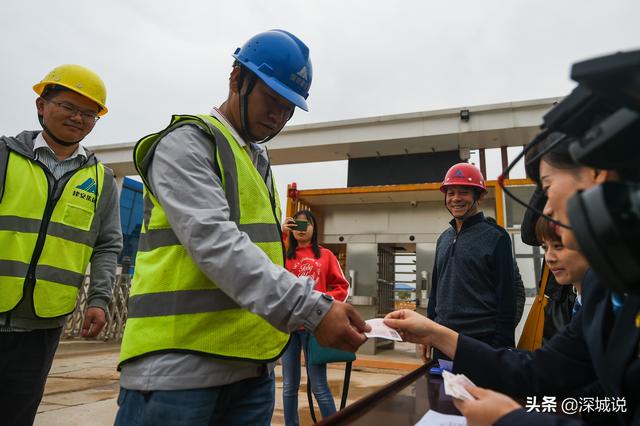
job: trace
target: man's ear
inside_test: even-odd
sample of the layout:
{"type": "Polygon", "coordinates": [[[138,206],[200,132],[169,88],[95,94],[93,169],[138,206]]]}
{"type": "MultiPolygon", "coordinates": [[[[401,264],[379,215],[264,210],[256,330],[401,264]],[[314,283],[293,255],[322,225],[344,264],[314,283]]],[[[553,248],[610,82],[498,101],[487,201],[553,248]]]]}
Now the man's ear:
{"type": "Polygon", "coordinates": [[[46,101],[42,97],[38,97],[36,100],[37,114],[39,115],[43,115],[44,111],[44,106],[46,101]]]}
{"type": "Polygon", "coordinates": [[[616,171],[598,169],[594,169],[594,182],[597,184],[601,184],[608,181],[614,181],[618,180],[618,177],[616,171]]]}
{"type": "Polygon", "coordinates": [[[239,84],[238,86],[238,81],[240,74],[241,69],[240,66],[234,66],[230,74],[229,81],[229,88],[231,93],[233,93],[238,94],[240,89],[239,84]]]}

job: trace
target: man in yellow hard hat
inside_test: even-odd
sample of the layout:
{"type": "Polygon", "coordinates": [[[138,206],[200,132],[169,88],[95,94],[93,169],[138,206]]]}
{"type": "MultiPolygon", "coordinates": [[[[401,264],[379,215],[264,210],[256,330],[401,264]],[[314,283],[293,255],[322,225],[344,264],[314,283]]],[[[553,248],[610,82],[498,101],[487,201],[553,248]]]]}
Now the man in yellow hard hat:
{"type": "Polygon", "coordinates": [[[83,283],[87,267],[91,262],[91,275],[85,315],[81,333],[82,337],[94,337],[102,330],[114,280],[117,257],[122,247],[117,190],[113,173],[80,143],[93,129],[100,117],[106,113],[106,89],[100,77],[90,70],[78,65],[61,65],[50,72],[33,89],[39,96],[36,101],[37,113],[43,131],[24,131],[14,137],[0,137],[0,409],[2,425],[29,425],[33,422],[66,318],[75,308],[78,292],[83,283]]]}

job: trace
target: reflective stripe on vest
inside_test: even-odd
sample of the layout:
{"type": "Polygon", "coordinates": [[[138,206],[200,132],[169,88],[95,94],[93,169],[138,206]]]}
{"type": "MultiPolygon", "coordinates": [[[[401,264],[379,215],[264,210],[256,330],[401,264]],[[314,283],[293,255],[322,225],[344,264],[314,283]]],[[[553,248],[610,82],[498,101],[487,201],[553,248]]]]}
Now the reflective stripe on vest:
{"type": "Polygon", "coordinates": [[[11,151],[5,164],[0,164],[0,169],[6,168],[4,191],[0,204],[0,258],[0,312],[7,312],[16,307],[23,297],[26,281],[33,281],[33,304],[36,317],[51,318],[67,315],[75,308],[78,290],[83,281],[97,237],[97,231],[94,216],[104,180],[104,166],[100,163],[83,167],[50,184],[43,167],[32,160],[11,151]]]}
{"type": "MultiPolygon", "coordinates": [[[[140,239],[138,251],[143,252],[148,252],[160,247],[180,244],[172,229],[153,229],[146,232],[140,239]]],[[[272,225],[266,224],[241,224],[237,226],[241,232],[245,232],[250,238],[253,243],[271,243],[280,241],[280,235],[272,225]]]]}
{"type": "Polygon", "coordinates": [[[163,131],[141,139],[135,147],[134,160],[144,184],[144,219],[136,261],[136,267],[129,300],[127,325],[121,348],[120,364],[151,353],[177,351],[189,351],[227,358],[267,362],[279,358],[290,336],[277,330],[260,317],[240,307],[201,272],[173,232],[161,206],[149,189],[146,179],[146,169],[158,141],[167,133],[183,125],[197,125],[215,141],[217,162],[230,212],[230,219],[275,263],[284,265],[284,257],[277,212],[279,208],[277,198],[273,199],[262,178],[253,165],[247,153],[217,120],[208,116],[174,116],[169,127],[163,131]]]}

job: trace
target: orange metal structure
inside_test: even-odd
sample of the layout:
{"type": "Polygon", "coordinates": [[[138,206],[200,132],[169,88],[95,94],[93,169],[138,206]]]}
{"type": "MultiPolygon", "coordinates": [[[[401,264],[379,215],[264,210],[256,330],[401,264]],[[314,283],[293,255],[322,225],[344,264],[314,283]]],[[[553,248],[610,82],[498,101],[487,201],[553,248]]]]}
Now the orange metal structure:
{"type": "MultiPolygon", "coordinates": [[[[288,185],[287,197],[286,216],[290,217],[297,211],[303,209],[313,210],[312,198],[320,196],[363,195],[370,194],[393,193],[405,193],[429,191],[439,191],[441,182],[433,183],[371,186],[340,188],[300,190],[292,184],[288,185]]],[[[504,192],[498,184],[497,180],[486,181],[487,187],[495,198],[495,202],[496,220],[499,225],[505,227],[505,205],[504,192]]],[[[533,185],[535,183],[529,179],[505,179],[505,186],[533,185]]]]}

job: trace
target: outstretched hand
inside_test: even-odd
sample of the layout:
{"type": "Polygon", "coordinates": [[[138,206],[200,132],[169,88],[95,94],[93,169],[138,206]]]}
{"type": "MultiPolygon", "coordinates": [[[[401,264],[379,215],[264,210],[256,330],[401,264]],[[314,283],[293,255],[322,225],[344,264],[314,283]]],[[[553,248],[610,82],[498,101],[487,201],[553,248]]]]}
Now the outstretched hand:
{"type": "Polygon", "coordinates": [[[489,426],[494,424],[502,417],[511,412],[521,408],[518,403],[506,395],[484,388],[469,386],[465,386],[467,391],[477,399],[473,400],[461,400],[454,398],[453,401],[455,406],[466,417],[468,426],[489,426]]]}
{"type": "Polygon", "coordinates": [[[459,337],[458,333],[427,318],[411,310],[404,309],[390,313],[384,318],[384,323],[388,326],[398,331],[404,340],[424,345],[423,360],[427,363],[430,348],[434,347],[451,359],[455,356],[459,337]]]}
{"type": "Polygon", "coordinates": [[[322,320],[314,332],[316,338],[321,346],[331,347],[351,352],[355,352],[367,339],[363,332],[371,331],[371,328],[351,305],[338,301],[334,301],[329,311],[322,320]]]}
{"type": "Polygon", "coordinates": [[[428,338],[435,330],[436,323],[421,315],[412,310],[402,309],[388,314],[384,319],[385,324],[399,332],[403,339],[410,342],[422,344],[426,346],[430,346],[430,342],[428,338]]]}

